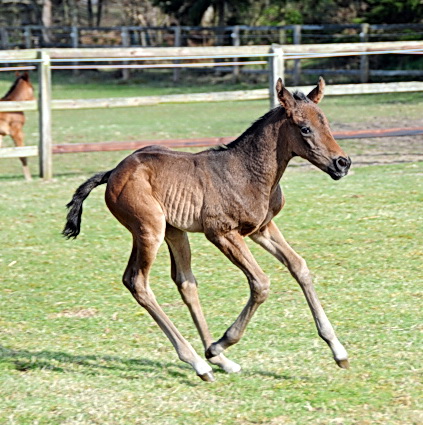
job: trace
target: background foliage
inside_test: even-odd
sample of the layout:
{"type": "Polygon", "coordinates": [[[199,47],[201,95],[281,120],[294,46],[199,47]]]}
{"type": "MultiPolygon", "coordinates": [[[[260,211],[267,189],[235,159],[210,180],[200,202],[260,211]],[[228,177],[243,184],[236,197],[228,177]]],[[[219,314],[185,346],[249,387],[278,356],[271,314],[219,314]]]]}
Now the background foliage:
{"type": "Polygon", "coordinates": [[[423,8],[420,0],[252,0],[94,0],[48,0],[38,1],[4,0],[1,4],[3,14],[0,18],[7,25],[37,24],[52,25],[151,25],[217,25],[221,26],[238,24],[249,25],[316,24],[366,22],[371,23],[421,23],[423,18],[423,8]]]}

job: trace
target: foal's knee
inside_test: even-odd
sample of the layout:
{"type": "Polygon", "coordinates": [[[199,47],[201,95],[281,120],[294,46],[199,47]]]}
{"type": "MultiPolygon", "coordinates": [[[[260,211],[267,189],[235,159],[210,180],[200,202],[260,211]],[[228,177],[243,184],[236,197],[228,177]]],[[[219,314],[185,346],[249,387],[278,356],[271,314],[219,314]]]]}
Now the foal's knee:
{"type": "Polygon", "coordinates": [[[298,281],[306,283],[310,277],[310,272],[306,262],[302,257],[298,257],[292,264],[290,268],[290,271],[294,278],[298,281]]]}
{"type": "Polygon", "coordinates": [[[188,306],[192,305],[197,299],[198,298],[197,285],[196,281],[194,277],[191,277],[193,278],[188,280],[184,280],[181,282],[177,283],[178,289],[184,303],[188,306]]]}

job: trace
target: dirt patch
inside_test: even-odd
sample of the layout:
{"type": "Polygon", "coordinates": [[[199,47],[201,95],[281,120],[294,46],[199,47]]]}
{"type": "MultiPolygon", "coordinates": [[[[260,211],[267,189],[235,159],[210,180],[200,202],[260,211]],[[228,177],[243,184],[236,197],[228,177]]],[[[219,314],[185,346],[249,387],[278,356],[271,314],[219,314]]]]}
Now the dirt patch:
{"type": "Polygon", "coordinates": [[[77,319],[93,317],[97,315],[97,313],[96,309],[92,308],[87,308],[89,309],[76,309],[72,310],[70,309],[66,309],[61,312],[49,315],[48,318],[51,319],[59,318],[63,317],[68,318],[79,318],[77,319]]]}
{"type": "MultiPolygon", "coordinates": [[[[387,137],[341,140],[339,144],[346,150],[353,160],[354,165],[386,164],[423,161],[423,135],[416,135],[418,136],[387,137]]],[[[395,120],[382,118],[372,123],[340,124],[333,125],[333,131],[360,130],[390,128],[405,128],[422,126],[423,120],[395,120]]]]}

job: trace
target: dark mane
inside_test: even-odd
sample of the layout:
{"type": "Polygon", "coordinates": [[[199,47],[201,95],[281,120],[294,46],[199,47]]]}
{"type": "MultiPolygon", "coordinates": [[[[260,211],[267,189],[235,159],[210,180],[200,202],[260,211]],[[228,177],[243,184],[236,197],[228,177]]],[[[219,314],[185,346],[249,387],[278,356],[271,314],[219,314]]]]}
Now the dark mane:
{"type": "Polygon", "coordinates": [[[246,130],[235,140],[229,143],[224,145],[220,145],[212,148],[209,150],[218,151],[223,151],[235,148],[238,144],[253,134],[255,134],[263,125],[266,120],[273,114],[275,110],[283,110],[282,106],[271,110],[258,119],[246,130]]]}
{"type": "Polygon", "coordinates": [[[310,99],[303,93],[299,91],[295,91],[293,94],[294,99],[296,100],[303,101],[307,103],[311,102],[310,101],[310,99]]]}
{"type": "Polygon", "coordinates": [[[16,88],[18,84],[21,79],[25,79],[23,75],[22,75],[18,77],[8,91],[1,99],[1,100],[5,100],[16,88]]]}
{"type": "MultiPolygon", "coordinates": [[[[272,109],[265,114],[254,122],[250,127],[235,140],[225,145],[220,145],[209,149],[215,151],[222,151],[234,148],[242,141],[251,135],[256,133],[259,128],[263,126],[264,123],[273,113],[276,109],[283,110],[283,107],[277,107],[272,109]]],[[[293,94],[294,99],[300,101],[304,102],[309,103],[310,101],[306,95],[300,91],[295,91],[293,94]]]]}

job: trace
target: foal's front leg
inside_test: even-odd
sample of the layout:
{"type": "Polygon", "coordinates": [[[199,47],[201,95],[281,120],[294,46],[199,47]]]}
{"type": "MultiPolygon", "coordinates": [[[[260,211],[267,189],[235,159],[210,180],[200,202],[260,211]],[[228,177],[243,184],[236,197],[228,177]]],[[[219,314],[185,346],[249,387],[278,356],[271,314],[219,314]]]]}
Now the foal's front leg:
{"type": "MultiPolygon", "coordinates": [[[[169,249],[171,261],[171,271],[172,279],[176,284],[183,300],[187,306],[206,350],[213,341],[205,318],[202,310],[198,293],[196,280],[191,269],[191,252],[188,237],[186,233],[168,225],[166,229],[165,239],[169,249]]],[[[225,371],[229,373],[235,373],[240,371],[241,367],[236,363],[228,359],[222,354],[208,359],[211,364],[221,367],[225,371]]]]}
{"type": "Polygon", "coordinates": [[[294,278],[298,281],[305,296],[312,313],[320,337],[328,344],[332,351],[336,363],[342,368],[349,368],[348,356],[346,351],[336,336],[332,326],[325,313],[319,300],[312,282],[311,275],[304,259],[295,252],[286,241],[272,220],[264,229],[252,235],[251,238],[253,240],[273,255],[287,267],[294,278]]]}
{"type": "Polygon", "coordinates": [[[222,235],[206,234],[207,238],[214,244],[239,268],[243,271],[247,278],[250,286],[250,298],[241,313],[235,321],[218,341],[212,344],[206,351],[206,357],[210,358],[218,355],[230,346],[238,342],[241,338],[249,322],[257,309],[266,299],[268,295],[270,283],[268,278],[261,269],[249,250],[242,236],[236,232],[232,232],[222,235]]]}

